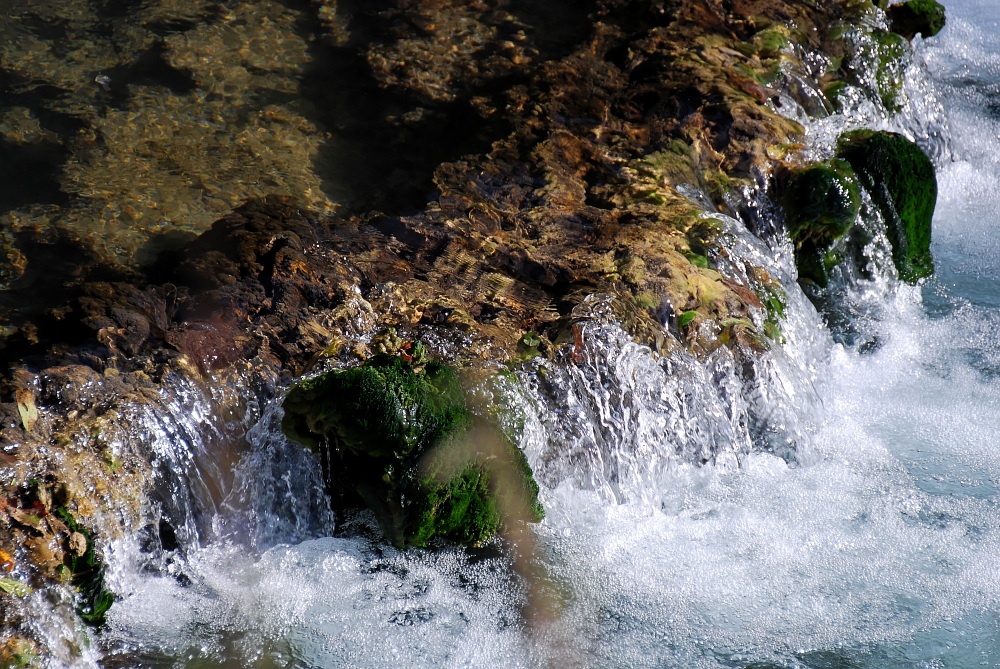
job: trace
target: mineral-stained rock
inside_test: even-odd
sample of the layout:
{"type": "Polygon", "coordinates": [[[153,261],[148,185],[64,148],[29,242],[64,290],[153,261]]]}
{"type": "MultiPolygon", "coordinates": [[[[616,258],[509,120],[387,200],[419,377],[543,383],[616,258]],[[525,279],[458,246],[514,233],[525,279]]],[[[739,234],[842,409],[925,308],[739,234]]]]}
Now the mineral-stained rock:
{"type": "Polygon", "coordinates": [[[471,544],[480,543],[496,534],[512,504],[520,506],[519,517],[538,521],[543,513],[537,501],[538,489],[522,452],[498,432],[490,433],[482,424],[471,430],[476,420],[467,407],[462,388],[453,370],[433,361],[418,369],[399,357],[380,353],[359,367],[334,371],[297,383],[284,399],[285,417],[281,426],[289,437],[312,448],[321,458],[328,491],[336,508],[366,506],[374,511],[384,531],[398,545],[423,546],[436,537],[471,544]]]}
{"type": "Polygon", "coordinates": [[[893,261],[902,279],[912,283],[933,273],[933,262],[930,251],[931,223],[937,196],[937,183],[933,165],[924,152],[910,140],[896,133],[860,130],[847,133],[838,140],[838,155],[849,163],[881,212],[892,248],[893,261]]]}
{"type": "Polygon", "coordinates": [[[905,2],[890,6],[887,11],[892,30],[911,40],[919,33],[925,38],[935,36],[945,26],[945,7],[935,0],[909,0],[905,2]]]}

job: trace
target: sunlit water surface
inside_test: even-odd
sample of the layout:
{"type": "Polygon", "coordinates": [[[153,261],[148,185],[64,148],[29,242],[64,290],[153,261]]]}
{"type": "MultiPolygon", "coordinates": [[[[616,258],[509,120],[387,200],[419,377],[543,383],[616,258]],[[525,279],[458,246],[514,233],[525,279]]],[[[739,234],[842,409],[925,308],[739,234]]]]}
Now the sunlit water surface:
{"type": "MultiPolygon", "coordinates": [[[[1000,342],[1000,116],[1000,6],[990,0],[952,0],[947,30],[917,48],[945,108],[951,142],[938,159],[940,194],[935,221],[936,276],[922,286],[877,290],[883,304],[872,327],[880,345],[865,355],[833,343],[805,305],[793,309],[788,360],[773,363],[791,389],[773,402],[810,412],[793,426],[799,452],[791,464],[772,454],[734,454],[701,467],[675,457],[678,441],[664,434],[681,429],[665,414],[655,386],[618,388],[605,401],[629,406],[630,418],[568,394],[552,406],[536,391],[523,445],[542,478],[547,519],[537,528],[536,571],[530,586],[497,551],[398,552],[373,539],[323,537],[323,513],[304,532],[294,521],[312,512],[287,501],[318,482],[303,474],[263,491],[253,477],[268,462],[298,463],[305,456],[276,437],[273,414],[250,436],[255,448],[236,473],[233,491],[216,520],[217,540],[148,574],[138,570],[134,545],[118,545],[112,584],[122,596],[101,639],[108,663],[130,666],[454,667],[1000,667],[1000,446],[1000,342]],[[559,431],[554,405],[584,413],[607,430],[644,430],[642,462],[619,462],[610,474],[605,461],[585,480],[548,459],[554,439],[566,439],[567,453],[585,443],[615,447],[601,429],[559,431]]],[[[663,372],[643,350],[622,350],[611,327],[588,355],[605,365],[627,365],[618,378],[654,384],[663,372]]],[[[689,398],[679,425],[699,430],[720,400],[689,398]]],[[[696,373],[680,364],[677,374],[696,373]]]]}

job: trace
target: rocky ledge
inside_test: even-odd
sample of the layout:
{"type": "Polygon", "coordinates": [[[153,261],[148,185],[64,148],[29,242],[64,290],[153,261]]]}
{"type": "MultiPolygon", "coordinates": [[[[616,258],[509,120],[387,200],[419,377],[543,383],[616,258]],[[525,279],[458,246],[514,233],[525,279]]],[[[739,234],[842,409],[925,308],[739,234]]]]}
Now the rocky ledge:
{"type": "MultiPolygon", "coordinates": [[[[22,631],[5,646],[3,663],[58,652],[33,631],[23,597],[33,589],[75,593],[75,610],[96,625],[113,598],[103,586],[103,543],[151,522],[142,514],[158,477],[137,422],[163,414],[179,387],[199,388],[220,415],[243,415],[252,398],[267,399],[313,370],[411,365],[414,342],[467,380],[495,374],[539,355],[571,364],[582,354],[588,295],[608,294],[631,337],[665,355],[680,348],[702,357],[723,346],[745,361],[780,343],[785,294],[775,276],[730,254],[720,213],[739,217],[760,237],[780,238],[785,217],[778,205],[789,202],[787,221],[802,279],[821,292],[828,270],[842,261],[861,263],[855,230],[860,186],[876,194],[901,278],[914,281],[930,272],[929,212],[933,210],[933,172],[925,156],[903,137],[869,133],[844,137],[837,156],[819,165],[801,162],[804,116],[833,114],[849,89],[891,112],[897,106],[909,39],[940,30],[939,5],[919,0],[886,9],[866,0],[811,2],[784,0],[602,0],[531,10],[527,3],[403,0],[355,17],[353,33],[344,3],[318,2],[315,17],[325,40],[365,61],[373,89],[422,101],[419,107],[386,122],[412,124],[459,109],[493,133],[489,149],[442,163],[433,172],[434,193],[419,210],[401,214],[370,210],[338,215],[312,213],[288,197],[264,197],[246,203],[195,239],[139,268],[82,252],[69,241],[59,248],[79,259],[44,298],[27,299],[43,277],[24,240],[10,240],[4,276],[15,277],[7,293],[0,402],[0,568],[0,618],[7,629],[22,631]]],[[[292,432],[307,441],[334,430],[309,412],[314,384],[289,395],[292,432]]],[[[485,533],[446,528],[444,538],[479,542],[498,526],[486,505],[492,529],[485,533]]],[[[427,544],[421,527],[407,523],[398,543],[427,544]]],[[[377,497],[368,481],[348,495],[352,504],[377,497]]],[[[212,442],[221,450],[244,438],[237,428],[212,442]]],[[[537,520],[542,510],[529,503],[523,517],[537,520]]],[[[383,515],[401,512],[383,494],[383,515]]],[[[462,408],[462,431],[477,422],[462,408]]],[[[327,471],[332,489],[344,478],[327,471]]],[[[481,469],[465,477],[475,488],[481,469]]]]}

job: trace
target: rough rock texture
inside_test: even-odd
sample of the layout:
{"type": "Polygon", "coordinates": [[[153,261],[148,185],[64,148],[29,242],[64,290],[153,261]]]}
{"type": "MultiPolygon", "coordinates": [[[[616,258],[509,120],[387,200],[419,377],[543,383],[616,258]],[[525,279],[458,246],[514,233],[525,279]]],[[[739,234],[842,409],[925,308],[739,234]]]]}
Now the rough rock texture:
{"type": "MultiPolygon", "coordinates": [[[[735,212],[768,185],[774,166],[800,148],[801,127],[778,112],[793,101],[808,113],[827,114],[834,106],[820,91],[852,84],[877,101],[893,92],[908,45],[890,37],[873,72],[853,48],[887,25],[884,13],[866,0],[809,3],[790,0],[597,0],[592,3],[460,3],[436,0],[329,1],[317,3],[315,43],[288,38],[282,50],[255,49],[254,35],[290,32],[308,17],[268,3],[277,18],[192,4],[193,17],[165,2],[163,23],[133,24],[116,51],[109,36],[98,42],[102,68],[126,65],[143,53],[163,64],[185,105],[207,105],[191,126],[192,143],[163,145],[157,132],[183,132],[170,110],[145,108],[145,117],[124,101],[81,129],[77,123],[54,139],[44,126],[53,118],[30,108],[5,110],[3,129],[17,156],[31,158],[81,149],[106,178],[70,169],[55,182],[72,184],[87,212],[107,201],[109,221],[129,216],[142,223],[158,207],[118,201],[124,185],[160,155],[203,162],[202,150],[220,143],[233,170],[275,144],[257,141],[282,123],[304,128],[337,122],[323,112],[362,105],[361,143],[287,144],[288,179],[275,189],[304,191],[299,198],[255,197],[195,239],[175,237],[155,263],[119,262],[114,249],[91,234],[70,234],[47,218],[51,210],[12,211],[0,248],[0,277],[11,287],[0,296],[5,326],[0,332],[0,550],[6,577],[22,586],[66,592],[73,558],[124,532],[135,532],[149,522],[143,502],[158,482],[141,426],[175,420],[181,387],[211,398],[211,414],[241,418],[253,393],[265,398],[330,357],[343,365],[372,355],[372,333],[389,326],[469,373],[515,363],[522,348],[572,363],[582,334],[574,321],[587,294],[610,293],[634,339],[664,352],[680,346],[702,356],[726,345],[746,360],[782,338],[775,280],[762,267],[734,266],[713,211],[735,212]],[[313,175],[297,173],[308,155],[319,168],[335,153],[353,154],[365,181],[386,177],[387,193],[404,183],[430,184],[433,191],[419,206],[394,206],[334,216],[313,175]],[[328,90],[328,73],[313,68],[301,79],[312,107],[302,118],[260,111],[231,118],[233,85],[257,90],[265,70],[285,86],[306,62],[323,56],[358,76],[357,90],[328,90]],[[104,150],[98,136],[113,137],[118,118],[139,155],[104,150]],[[200,21],[214,22],[199,41],[218,45],[218,62],[186,42],[200,21]],[[242,146],[213,135],[228,125],[249,131],[242,146]],[[78,529],[50,520],[58,507],[72,514],[78,529]],[[385,156],[407,156],[398,172],[384,171],[385,156]],[[191,96],[191,85],[209,87],[218,98],[191,96]],[[457,159],[451,145],[472,148],[457,159]]],[[[85,53],[73,48],[58,58],[41,44],[34,59],[17,59],[13,40],[0,49],[0,64],[19,82],[59,78],[59,105],[103,95],[85,53]]],[[[193,189],[197,213],[230,207],[227,171],[205,171],[219,180],[193,189]]],[[[27,612],[19,594],[0,592],[0,625],[17,630],[27,612]]],[[[226,453],[243,435],[221,429],[209,446],[226,453]]],[[[92,7],[73,2],[74,21],[90,31],[92,7]]],[[[903,254],[918,273],[924,267],[917,251],[903,254]]],[[[11,653],[36,647],[21,638],[11,653]]],[[[56,186],[53,201],[68,195],[56,186]]]]}

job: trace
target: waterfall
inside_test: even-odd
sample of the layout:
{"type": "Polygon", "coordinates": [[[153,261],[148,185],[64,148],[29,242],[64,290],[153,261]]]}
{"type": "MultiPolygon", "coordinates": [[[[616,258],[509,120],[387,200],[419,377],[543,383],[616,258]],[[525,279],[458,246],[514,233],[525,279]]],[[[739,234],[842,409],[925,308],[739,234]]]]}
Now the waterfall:
{"type": "Polygon", "coordinates": [[[540,483],[547,518],[534,529],[533,571],[525,576],[503,545],[400,551],[383,540],[373,513],[334,517],[314,455],[281,434],[281,391],[240,396],[260,381],[166,378],[158,401],[117,420],[129,429],[109,434],[109,453],[148,461],[152,495],[106,548],[107,586],[118,596],[103,630],[88,632],[66,615],[71,601],[49,602],[41,592],[26,599],[35,627],[57,647],[67,639],[86,650],[55,656],[54,666],[447,667],[592,667],[713,669],[858,667],[872,668],[1000,666],[1000,450],[995,443],[1000,432],[1000,243],[995,232],[1000,219],[1000,13],[991,0],[956,0],[949,4],[949,26],[936,39],[916,40],[898,113],[890,114],[860,89],[846,92],[842,112],[812,118],[829,106],[805,72],[785,72],[797,95],[781,97],[782,112],[807,124],[806,158],[828,159],[841,132],[861,126],[892,130],[914,139],[936,162],[941,193],[935,217],[935,277],[915,286],[900,283],[887,259],[892,252],[870,197],[864,194],[860,217],[873,233],[867,254],[886,270],[864,278],[845,265],[834,270],[829,290],[841,312],[820,313],[798,285],[791,242],[780,231],[765,192],[747,192],[729,214],[707,213],[727,241],[717,271],[738,285],[751,285],[747,267],[764,267],[784,290],[780,338],[749,361],[723,346],[701,358],[680,348],[659,351],[634,341],[614,295],[594,293],[572,312],[577,344],[552,360],[533,360],[505,379],[504,398],[518,410],[515,433],[540,483]]]}

